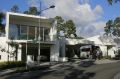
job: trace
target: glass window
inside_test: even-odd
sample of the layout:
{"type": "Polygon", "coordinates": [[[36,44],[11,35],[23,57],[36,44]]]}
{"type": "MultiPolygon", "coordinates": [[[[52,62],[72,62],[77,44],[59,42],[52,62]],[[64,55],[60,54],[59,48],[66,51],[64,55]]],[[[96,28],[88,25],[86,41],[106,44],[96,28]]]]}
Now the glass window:
{"type": "MultiPolygon", "coordinates": [[[[40,40],[43,41],[43,27],[40,27],[40,40]]],[[[37,38],[39,38],[39,27],[37,27],[37,38]]]]}
{"type": "Polygon", "coordinates": [[[14,24],[10,24],[9,29],[9,39],[17,39],[18,37],[18,25],[14,24]]]}
{"type": "Polygon", "coordinates": [[[40,33],[41,41],[44,41],[43,34],[44,30],[43,32],[44,28],[42,26],[40,29],[40,33]]]}
{"type": "Polygon", "coordinates": [[[27,33],[27,26],[21,26],[20,33],[22,35],[26,35],[27,33]]]}
{"type": "MultiPolygon", "coordinates": [[[[45,27],[40,27],[40,37],[41,41],[49,41],[49,35],[50,29],[45,27]]],[[[39,36],[39,27],[37,27],[37,39],[39,36]]]]}
{"type": "Polygon", "coordinates": [[[22,26],[24,25],[20,26],[20,39],[27,39],[27,33],[28,29],[27,31],[27,26],[22,26]]]}
{"type": "Polygon", "coordinates": [[[28,35],[29,39],[35,39],[35,27],[34,26],[30,26],[29,29],[29,35],[28,33],[29,37],[28,35]]]}
{"type": "Polygon", "coordinates": [[[48,28],[44,28],[44,39],[45,41],[49,41],[49,33],[50,29],[48,28]]]}

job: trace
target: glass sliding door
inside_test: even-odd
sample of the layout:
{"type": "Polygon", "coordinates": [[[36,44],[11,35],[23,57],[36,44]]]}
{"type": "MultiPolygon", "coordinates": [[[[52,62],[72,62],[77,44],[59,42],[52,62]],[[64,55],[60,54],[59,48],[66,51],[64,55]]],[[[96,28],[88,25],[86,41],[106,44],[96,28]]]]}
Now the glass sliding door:
{"type": "Polygon", "coordinates": [[[35,26],[29,26],[28,39],[30,40],[34,40],[35,38],[35,26]]]}
{"type": "Polygon", "coordinates": [[[9,39],[15,40],[18,39],[18,25],[14,24],[10,24],[9,29],[9,39]]]}
{"type": "Polygon", "coordinates": [[[26,40],[27,39],[27,35],[28,27],[24,25],[21,25],[20,28],[20,32],[19,30],[20,34],[19,32],[20,36],[19,34],[19,39],[26,40]]]}
{"type": "Polygon", "coordinates": [[[50,29],[45,27],[44,30],[44,41],[50,41],[49,34],[50,29]]]}
{"type": "Polygon", "coordinates": [[[39,31],[39,27],[37,27],[37,37],[39,40],[39,32],[40,34],[40,41],[41,41],[45,40],[43,38],[43,27],[40,27],[40,33],[39,31]]]}

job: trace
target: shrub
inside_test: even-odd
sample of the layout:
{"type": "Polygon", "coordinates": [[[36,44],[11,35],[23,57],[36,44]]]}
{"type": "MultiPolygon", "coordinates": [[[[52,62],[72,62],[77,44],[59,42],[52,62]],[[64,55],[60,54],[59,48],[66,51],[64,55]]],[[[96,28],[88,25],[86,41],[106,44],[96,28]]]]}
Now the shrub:
{"type": "Polygon", "coordinates": [[[25,66],[25,63],[21,61],[10,61],[8,62],[0,62],[0,69],[5,69],[9,68],[20,67],[25,66]]]}

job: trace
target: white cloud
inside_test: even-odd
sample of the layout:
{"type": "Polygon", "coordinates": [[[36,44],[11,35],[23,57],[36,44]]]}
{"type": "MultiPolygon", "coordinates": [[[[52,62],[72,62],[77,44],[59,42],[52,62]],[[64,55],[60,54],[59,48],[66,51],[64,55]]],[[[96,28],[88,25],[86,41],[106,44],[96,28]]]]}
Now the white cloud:
{"type": "MultiPolygon", "coordinates": [[[[87,37],[90,36],[96,35],[100,33],[102,30],[103,32],[103,27],[105,26],[105,22],[101,21],[102,16],[103,12],[103,10],[101,6],[99,5],[98,5],[92,9],[90,3],[89,5],[89,0],[43,0],[44,5],[47,7],[49,7],[51,5],[55,5],[55,8],[54,9],[50,9],[43,12],[44,15],[48,17],[62,16],[64,19],[69,20],[67,19],[72,19],[75,23],[77,27],[77,34],[80,35],[87,37]]],[[[38,1],[32,0],[29,1],[34,1],[36,2],[38,1]]],[[[31,2],[33,3],[35,2],[31,2]]],[[[36,4],[37,6],[37,3],[36,4]]]]}
{"type": "Polygon", "coordinates": [[[100,16],[103,12],[103,10],[101,6],[99,5],[97,5],[93,11],[95,12],[95,14],[99,15],[100,13],[100,16]]]}
{"type": "Polygon", "coordinates": [[[88,37],[96,35],[103,34],[104,32],[104,30],[105,22],[101,21],[97,22],[91,23],[89,25],[81,28],[82,27],[77,27],[78,31],[77,29],[77,33],[81,35],[82,36],[88,37]]]}

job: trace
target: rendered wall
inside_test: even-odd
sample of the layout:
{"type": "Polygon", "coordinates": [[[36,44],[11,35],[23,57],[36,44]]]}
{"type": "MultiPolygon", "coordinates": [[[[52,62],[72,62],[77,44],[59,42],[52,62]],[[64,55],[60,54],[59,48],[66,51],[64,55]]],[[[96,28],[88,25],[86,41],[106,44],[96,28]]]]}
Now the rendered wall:
{"type": "Polygon", "coordinates": [[[6,43],[6,37],[0,37],[0,54],[1,56],[0,62],[5,61],[9,60],[8,59],[8,54],[6,52],[2,52],[1,50],[4,49],[8,50],[7,49],[7,47],[8,47],[6,43]]]}

